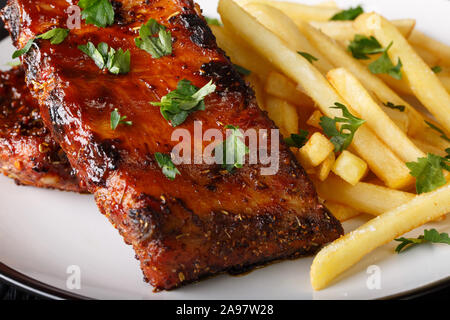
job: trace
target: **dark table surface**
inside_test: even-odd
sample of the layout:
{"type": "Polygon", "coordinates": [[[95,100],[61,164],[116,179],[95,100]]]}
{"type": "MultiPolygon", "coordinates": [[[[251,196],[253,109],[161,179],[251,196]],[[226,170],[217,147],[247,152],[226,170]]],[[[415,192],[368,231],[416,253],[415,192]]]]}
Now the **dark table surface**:
{"type": "MultiPolygon", "coordinates": [[[[28,293],[13,286],[0,282],[0,300],[34,300],[41,298],[33,294],[28,293]]],[[[448,285],[437,289],[433,289],[422,292],[417,295],[410,297],[416,299],[443,299],[447,300],[450,299],[450,284],[446,284],[448,285]]],[[[7,32],[3,27],[3,23],[1,23],[0,28],[0,40],[7,36],[7,32]]],[[[7,0],[0,0],[0,9],[4,6],[7,0]]]]}

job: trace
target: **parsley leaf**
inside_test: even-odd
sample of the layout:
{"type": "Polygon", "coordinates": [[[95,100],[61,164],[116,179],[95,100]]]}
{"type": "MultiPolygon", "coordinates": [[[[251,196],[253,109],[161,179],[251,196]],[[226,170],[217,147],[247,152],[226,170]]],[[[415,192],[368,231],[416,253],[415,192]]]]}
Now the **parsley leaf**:
{"type": "Polygon", "coordinates": [[[405,164],[410,170],[411,175],[416,178],[416,189],[418,194],[420,194],[432,191],[446,184],[446,180],[443,173],[443,169],[450,171],[450,168],[448,164],[449,160],[445,158],[429,153],[426,158],[418,158],[418,162],[409,162],[405,164]]]}
{"type": "Polygon", "coordinates": [[[166,28],[155,20],[151,18],[147,23],[142,25],[139,31],[139,37],[135,39],[135,43],[137,47],[147,52],[152,55],[152,57],[156,59],[172,54],[172,39],[171,32],[166,30],[166,28]]]}
{"type": "Polygon", "coordinates": [[[127,120],[127,116],[121,116],[119,113],[117,108],[116,107],[112,113],[111,111],[111,119],[110,123],[111,127],[112,130],[116,130],[117,127],[121,124],[127,125],[130,126],[132,125],[132,121],[125,121],[126,118],[127,120]]]}
{"type": "Polygon", "coordinates": [[[439,233],[435,228],[430,230],[425,230],[423,235],[422,235],[417,238],[403,238],[395,239],[395,241],[402,242],[396,247],[395,252],[400,253],[403,251],[419,244],[428,243],[441,243],[450,245],[450,236],[446,233],[439,233]]]}
{"type": "Polygon", "coordinates": [[[228,125],[224,127],[227,129],[231,129],[231,133],[223,143],[218,145],[215,149],[216,161],[219,163],[223,163],[221,167],[225,168],[228,172],[232,172],[234,168],[243,168],[244,159],[245,155],[249,153],[249,148],[245,145],[244,141],[244,137],[238,126],[228,125]]]}
{"type": "Polygon", "coordinates": [[[344,150],[348,148],[351,143],[353,139],[354,135],[359,127],[365,123],[365,120],[358,118],[354,116],[350,113],[345,105],[339,103],[335,103],[335,106],[330,108],[341,109],[344,117],[336,117],[333,119],[325,116],[320,119],[321,120],[320,124],[324,131],[327,136],[331,138],[330,141],[334,144],[335,148],[335,152],[339,152],[344,150]],[[339,123],[344,123],[339,130],[335,127],[339,123]]]}
{"type": "Polygon", "coordinates": [[[83,9],[81,13],[82,18],[85,19],[86,24],[92,24],[103,28],[114,23],[114,10],[109,0],[80,0],[77,5],[83,9]]]}
{"type": "Polygon", "coordinates": [[[445,158],[449,160],[450,160],[450,148],[448,148],[444,151],[446,151],[447,155],[445,158]]]}
{"type": "Polygon", "coordinates": [[[208,25],[221,26],[222,26],[222,24],[218,19],[214,18],[211,18],[206,16],[204,17],[208,25]]]}
{"type": "Polygon", "coordinates": [[[431,128],[441,134],[441,138],[449,142],[450,142],[450,138],[447,136],[443,130],[431,123],[427,121],[424,122],[431,128]]]}
{"type": "Polygon", "coordinates": [[[12,56],[13,59],[17,58],[28,52],[33,44],[35,39],[34,38],[29,40],[28,41],[25,46],[21,49],[15,51],[12,56]]]}
{"type": "Polygon", "coordinates": [[[54,28],[54,29],[48,31],[36,37],[37,39],[41,39],[50,40],[51,45],[52,44],[59,44],[63,42],[65,40],[69,33],[69,29],[58,28],[54,28]]]}
{"type": "Polygon", "coordinates": [[[312,65],[314,61],[318,61],[319,59],[306,52],[302,52],[298,51],[297,53],[304,57],[307,61],[308,60],[312,65]]]}
{"type": "Polygon", "coordinates": [[[124,52],[121,48],[117,50],[113,48],[108,46],[109,45],[103,42],[98,44],[97,49],[92,42],[88,42],[86,45],[82,45],[78,46],[79,49],[90,57],[100,69],[108,69],[110,73],[117,75],[118,74],[127,74],[130,70],[130,51],[128,50],[124,52]]]}
{"type": "Polygon", "coordinates": [[[442,72],[442,67],[438,66],[435,66],[430,69],[436,74],[442,72]]]}
{"type": "Polygon", "coordinates": [[[36,39],[40,39],[49,40],[51,44],[59,44],[63,42],[68,35],[69,33],[69,29],[58,28],[54,28],[29,40],[23,48],[14,52],[12,58],[14,59],[19,57],[28,52],[36,39]]]}
{"type": "Polygon", "coordinates": [[[300,130],[300,133],[298,134],[291,134],[291,136],[285,139],[284,140],[286,144],[290,147],[301,148],[305,145],[308,139],[309,132],[305,130],[300,130]]]}
{"type": "Polygon", "coordinates": [[[244,76],[247,76],[251,74],[251,71],[239,65],[235,64],[233,64],[235,68],[238,73],[244,76]]]}
{"type": "Polygon", "coordinates": [[[392,41],[387,48],[383,50],[381,57],[373,62],[369,66],[369,70],[374,74],[387,74],[394,78],[398,80],[402,80],[402,71],[401,73],[402,63],[399,57],[398,61],[398,65],[394,66],[389,57],[387,52],[393,44],[392,41]]]}
{"type": "Polygon", "coordinates": [[[162,173],[170,180],[174,180],[177,174],[180,175],[180,171],[176,168],[171,159],[170,155],[163,154],[158,152],[154,155],[159,167],[162,169],[162,173]]]}
{"type": "Polygon", "coordinates": [[[377,39],[372,36],[369,38],[362,35],[356,34],[353,40],[349,43],[348,49],[352,54],[354,58],[358,59],[365,60],[369,59],[369,55],[380,53],[384,51],[383,47],[381,45],[377,40],[377,39]]]}
{"type": "Polygon", "coordinates": [[[355,20],[357,17],[363,13],[364,13],[364,11],[361,6],[358,6],[358,7],[347,9],[349,10],[344,10],[334,15],[330,20],[355,20]]]}
{"type": "Polygon", "coordinates": [[[200,89],[192,85],[190,81],[183,79],[177,84],[177,89],[169,93],[162,98],[160,102],[151,102],[152,105],[160,107],[160,111],[164,118],[174,127],[175,127],[183,123],[190,114],[198,110],[205,110],[204,98],[215,91],[216,87],[211,81],[202,88],[200,89]]]}
{"type": "Polygon", "coordinates": [[[386,102],[388,103],[382,103],[387,107],[393,109],[399,110],[400,112],[404,112],[406,107],[403,105],[395,105],[395,104],[391,102],[386,102]]]}

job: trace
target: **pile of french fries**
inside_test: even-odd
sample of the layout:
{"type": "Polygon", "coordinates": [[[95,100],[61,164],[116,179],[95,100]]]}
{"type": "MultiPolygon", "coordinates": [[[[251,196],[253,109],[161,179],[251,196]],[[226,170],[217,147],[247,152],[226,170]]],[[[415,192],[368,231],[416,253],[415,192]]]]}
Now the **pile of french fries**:
{"type": "Polygon", "coordinates": [[[428,37],[415,29],[415,20],[411,19],[389,21],[376,13],[364,13],[352,21],[330,21],[331,17],[341,11],[333,2],[312,6],[295,3],[267,0],[220,0],[218,10],[224,26],[211,26],[220,47],[224,49],[234,63],[252,71],[247,80],[255,90],[258,104],[278,126],[285,137],[306,129],[310,134],[307,142],[301,149],[291,149],[314,181],[320,197],[331,212],[342,221],[353,218],[364,212],[376,217],[322,249],[315,258],[311,268],[311,282],[314,289],[319,290],[330,284],[336,277],[374,249],[428,222],[438,220],[450,212],[450,184],[428,193],[417,195],[414,186],[415,180],[405,163],[414,162],[430,153],[444,156],[450,142],[442,138],[440,133],[430,127],[425,121],[431,122],[448,134],[450,130],[450,47],[428,37]],[[389,76],[371,74],[365,60],[355,60],[346,48],[356,34],[375,37],[384,48],[393,43],[388,53],[391,62],[401,58],[403,79],[397,80],[389,76]],[[337,103],[342,103],[355,116],[366,122],[358,129],[349,148],[336,154],[334,146],[322,130],[320,120],[324,115],[331,118],[343,116],[341,110],[332,108],[337,103]],[[424,108],[415,108],[404,99],[405,95],[414,95],[424,108]],[[384,106],[387,102],[405,107],[403,112],[384,106]],[[297,52],[306,52],[318,59],[310,62],[297,52]],[[437,75],[430,69],[439,65],[442,71],[437,75]]]}

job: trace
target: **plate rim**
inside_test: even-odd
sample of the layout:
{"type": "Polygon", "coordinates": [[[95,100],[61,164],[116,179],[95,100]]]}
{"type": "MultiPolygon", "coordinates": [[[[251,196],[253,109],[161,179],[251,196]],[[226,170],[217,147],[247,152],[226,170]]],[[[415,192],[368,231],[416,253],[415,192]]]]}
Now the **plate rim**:
{"type": "MultiPolygon", "coordinates": [[[[96,299],[67,291],[50,285],[26,275],[10,267],[0,261],[0,280],[8,284],[32,294],[51,300],[96,300],[96,299]]],[[[450,287],[450,275],[449,277],[438,280],[422,286],[376,299],[374,300],[406,300],[415,299],[445,288],[450,287]]]]}

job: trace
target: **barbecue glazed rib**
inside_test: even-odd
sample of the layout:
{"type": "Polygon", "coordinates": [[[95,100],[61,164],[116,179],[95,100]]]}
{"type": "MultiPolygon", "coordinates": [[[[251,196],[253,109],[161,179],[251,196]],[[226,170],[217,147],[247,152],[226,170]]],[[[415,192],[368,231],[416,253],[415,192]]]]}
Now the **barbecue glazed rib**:
{"type": "MultiPolygon", "coordinates": [[[[223,130],[225,125],[239,126],[242,130],[275,128],[273,122],[257,107],[252,90],[245,84],[223,52],[217,47],[215,39],[199,11],[191,0],[114,0],[115,23],[104,29],[82,23],[81,29],[72,30],[64,42],[56,46],[45,40],[37,40],[32,48],[23,58],[29,86],[40,103],[41,114],[47,127],[66,153],[78,176],[87,183],[90,192],[94,193],[100,210],[120,232],[126,243],[133,245],[145,277],[157,289],[170,289],[205,276],[229,270],[236,270],[278,259],[314,253],[321,245],[339,237],[343,232],[340,223],[319,203],[312,184],[287,147],[281,142],[279,173],[271,176],[260,176],[261,165],[246,165],[229,173],[217,165],[177,165],[180,173],[172,182],[163,175],[153,155],[157,152],[168,154],[178,142],[170,141],[173,129],[161,115],[159,108],[149,105],[174,90],[181,79],[187,79],[200,89],[211,80],[218,86],[216,92],[205,97],[206,110],[192,113],[180,127],[193,133],[194,121],[201,121],[205,130],[211,128],[223,130]],[[114,75],[100,70],[89,57],[76,48],[89,42],[105,42],[116,49],[131,50],[131,71],[125,75],[114,75]],[[172,32],[173,54],[156,59],[135,45],[139,27],[152,17],[172,32]],[[116,108],[132,122],[132,126],[120,125],[114,132],[110,127],[110,114],[116,108]]],[[[3,17],[17,47],[22,48],[28,40],[55,27],[66,28],[68,0],[11,0],[4,11],[3,17]]]]}
{"type": "Polygon", "coordinates": [[[17,184],[30,185],[45,188],[53,188],[67,191],[86,192],[86,189],[81,187],[78,179],[75,175],[65,154],[59,146],[51,137],[50,132],[46,129],[40,116],[38,103],[31,95],[25,83],[25,74],[22,68],[15,68],[7,72],[0,72],[0,172],[9,177],[15,179],[17,184]]]}

